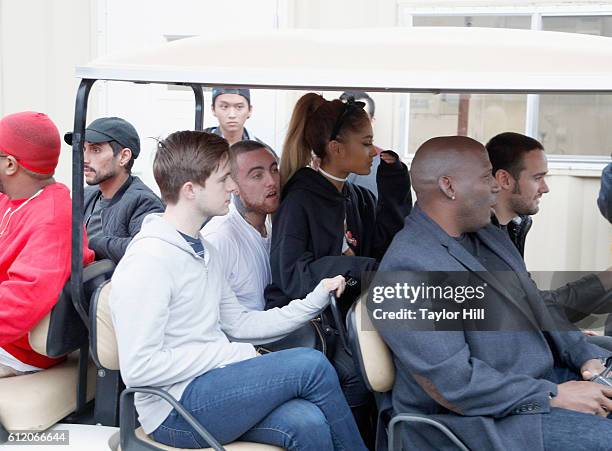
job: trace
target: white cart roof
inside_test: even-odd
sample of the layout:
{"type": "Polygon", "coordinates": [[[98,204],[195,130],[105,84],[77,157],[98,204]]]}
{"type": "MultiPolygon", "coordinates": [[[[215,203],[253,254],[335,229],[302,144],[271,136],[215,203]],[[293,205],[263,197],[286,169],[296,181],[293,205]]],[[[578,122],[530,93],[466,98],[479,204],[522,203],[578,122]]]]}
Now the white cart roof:
{"type": "Polygon", "coordinates": [[[411,28],[325,30],[301,29],[262,31],[239,34],[213,33],[168,43],[138,51],[128,51],[103,57],[76,69],[77,78],[136,81],[160,83],[193,83],[211,86],[215,85],[296,89],[341,90],[351,88],[369,91],[524,92],[612,92],[612,38],[567,33],[504,29],[470,28],[415,27],[411,28]]]}

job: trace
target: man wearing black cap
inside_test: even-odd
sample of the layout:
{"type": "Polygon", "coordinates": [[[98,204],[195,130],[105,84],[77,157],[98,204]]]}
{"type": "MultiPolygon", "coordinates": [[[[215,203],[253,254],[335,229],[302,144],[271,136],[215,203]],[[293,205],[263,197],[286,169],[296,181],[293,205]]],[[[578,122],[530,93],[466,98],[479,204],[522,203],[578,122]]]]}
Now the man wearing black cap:
{"type": "Polygon", "coordinates": [[[251,116],[252,108],[249,89],[212,88],[212,103],[211,107],[213,115],[218,119],[219,123],[218,127],[210,127],[203,131],[216,134],[226,139],[230,146],[237,142],[245,140],[254,140],[263,144],[268,148],[270,147],[248,132],[244,125],[247,119],[251,116]]]}
{"type": "MultiPolygon", "coordinates": [[[[140,151],[140,140],[135,128],[123,119],[115,117],[97,118],[86,128],[84,151],[84,174],[86,183],[91,186],[85,188],[84,199],[84,219],[89,239],[89,245],[96,255],[96,259],[110,259],[116,263],[122,258],[131,239],[139,232],[144,217],[149,213],[165,211],[160,199],[137,177],[131,175],[131,168],[140,151]]],[[[72,133],[66,133],[64,139],[68,144],[72,144],[72,133]]]]}

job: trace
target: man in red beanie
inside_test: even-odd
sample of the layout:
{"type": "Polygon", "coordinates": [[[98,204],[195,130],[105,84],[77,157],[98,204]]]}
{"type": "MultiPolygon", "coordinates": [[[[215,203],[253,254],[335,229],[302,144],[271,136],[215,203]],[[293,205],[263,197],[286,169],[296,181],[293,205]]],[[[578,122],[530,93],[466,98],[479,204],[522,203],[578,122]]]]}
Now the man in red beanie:
{"type": "MultiPolygon", "coordinates": [[[[0,122],[0,377],[12,376],[48,368],[59,361],[34,352],[28,342],[28,332],[52,309],[70,275],[71,263],[71,200],[68,188],[53,179],[60,152],[60,138],[57,128],[45,114],[33,112],[22,112],[3,117],[0,122]]],[[[87,248],[86,238],[84,244],[84,265],[93,262],[93,252],[87,248]]]]}

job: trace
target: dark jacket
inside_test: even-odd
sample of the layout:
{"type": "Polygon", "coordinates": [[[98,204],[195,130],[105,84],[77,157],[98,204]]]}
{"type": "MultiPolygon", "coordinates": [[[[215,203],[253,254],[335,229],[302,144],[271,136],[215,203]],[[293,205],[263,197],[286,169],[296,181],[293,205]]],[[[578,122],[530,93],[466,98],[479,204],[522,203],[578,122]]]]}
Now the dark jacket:
{"type": "MultiPolygon", "coordinates": [[[[102,234],[88,236],[89,246],[96,254],[96,259],[110,259],[116,263],[122,258],[130,241],[140,230],[144,217],[150,213],[163,212],[165,208],[160,198],[136,176],[130,176],[112,199],[109,206],[101,211],[102,234]]],[[[86,223],[100,194],[99,186],[85,187],[84,198],[84,220],[86,223]]]]}
{"type": "MultiPolygon", "coordinates": [[[[277,160],[279,159],[278,156],[272,147],[265,143],[260,139],[254,135],[251,135],[245,127],[243,131],[242,141],[249,140],[257,141],[273,153],[277,160]]],[[[219,126],[207,127],[203,132],[212,133],[224,138],[221,128],[219,126]]]]}
{"type": "MultiPolygon", "coordinates": [[[[554,309],[561,307],[560,313],[572,322],[577,322],[592,314],[612,313],[612,293],[607,293],[598,277],[593,274],[589,274],[554,290],[540,290],[541,297],[554,309]]],[[[501,227],[495,215],[492,215],[492,223],[496,226],[505,229],[511,241],[524,259],[524,253],[526,236],[532,225],[532,218],[527,215],[521,215],[519,221],[512,220],[505,228],[501,227]]]]}
{"type": "MultiPolygon", "coordinates": [[[[504,308],[528,327],[518,332],[472,331],[412,331],[409,322],[402,322],[400,327],[384,327],[374,324],[392,351],[397,372],[393,392],[393,405],[396,412],[425,414],[444,423],[472,450],[542,450],[542,415],[550,412],[549,393],[557,394],[554,366],[566,367],[575,372],[589,359],[609,356],[609,352],[588,343],[579,332],[550,330],[544,334],[537,325],[530,326],[530,310],[540,323],[554,321],[526,269],[522,258],[508,238],[498,227],[490,225],[477,232],[478,239],[511,267],[525,295],[524,299],[514,299],[504,284],[485,270],[481,263],[429,218],[417,205],[407,219],[404,228],[396,235],[380,265],[380,273],[391,271],[417,271],[425,277],[432,271],[469,272],[487,284],[487,292],[499,300],[504,308]],[[435,398],[448,407],[443,407],[435,398]]],[[[447,440],[429,426],[417,424],[404,429],[410,450],[449,449],[447,440]]],[[[488,298],[488,306],[494,298],[488,298]]]]}
{"type": "Polygon", "coordinates": [[[612,224],[612,162],[603,169],[601,177],[601,184],[599,193],[597,201],[601,214],[612,224]]]}
{"type": "Polygon", "coordinates": [[[265,291],[267,309],[286,305],[291,300],[303,297],[315,288],[321,279],[344,274],[351,289],[346,292],[347,299],[359,292],[359,284],[363,271],[374,271],[396,232],[401,229],[403,219],[410,211],[412,205],[409,174],[406,166],[399,159],[393,166],[381,161],[377,174],[379,193],[378,203],[368,189],[346,182],[341,193],[321,174],[309,168],[302,168],[294,174],[283,189],[281,205],[274,216],[270,258],[273,283],[265,291]],[[351,248],[356,256],[342,256],[345,216],[348,228],[356,242],[351,248]]]}
{"type": "MultiPolygon", "coordinates": [[[[524,259],[524,253],[526,236],[531,228],[533,222],[531,217],[528,215],[520,215],[516,220],[514,219],[507,224],[506,229],[510,239],[514,244],[521,255],[524,259]]],[[[500,225],[495,215],[492,215],[492,222],[498,226],[500,225]]]]}

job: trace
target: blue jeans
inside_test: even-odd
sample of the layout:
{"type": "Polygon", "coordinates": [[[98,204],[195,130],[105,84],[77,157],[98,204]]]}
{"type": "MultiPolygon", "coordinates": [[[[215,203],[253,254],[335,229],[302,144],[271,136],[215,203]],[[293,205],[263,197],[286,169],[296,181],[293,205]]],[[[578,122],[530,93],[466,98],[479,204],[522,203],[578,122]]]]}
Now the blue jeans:
{"type": "MultiPolygon", "coordinates": [[[[238,440],[276,445],[291,451],[313,451],[340,450],[353,451],[366,450],[350,410],[340,388],[336,373],[324,355],[311,349],[299,348],[272,353],[212,370],[194,379],[187,387],[179,402],[221,443],[225,444],[238,440]]],[[[208,447],[207,443],[173,410],[163,423],[151,435],[157,441],[174,447],[191,448],[208,447]]]]}

